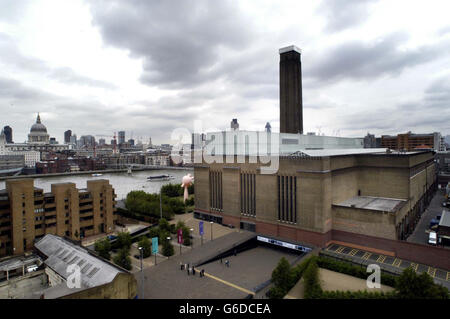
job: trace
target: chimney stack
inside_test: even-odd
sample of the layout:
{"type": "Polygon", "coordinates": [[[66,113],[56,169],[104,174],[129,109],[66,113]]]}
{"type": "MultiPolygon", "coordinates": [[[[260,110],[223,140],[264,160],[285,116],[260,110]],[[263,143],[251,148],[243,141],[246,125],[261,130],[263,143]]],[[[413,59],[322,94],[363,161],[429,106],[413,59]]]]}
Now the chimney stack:
{"type": "Polygon", "coordinates": [[[302,98],[302,86],[301,63],[301,50],[293,45],[279,49],[280,59],[280,133],[286,133],[303,134],[302,98]]]}

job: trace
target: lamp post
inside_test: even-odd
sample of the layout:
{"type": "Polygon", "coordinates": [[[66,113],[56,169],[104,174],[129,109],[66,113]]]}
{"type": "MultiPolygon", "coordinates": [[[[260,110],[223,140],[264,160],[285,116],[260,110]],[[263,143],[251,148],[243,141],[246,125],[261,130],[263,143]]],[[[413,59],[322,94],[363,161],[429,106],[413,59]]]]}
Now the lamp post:
{"type": "Polygon", "coordinates": [[[211,242],[213,239],[213,223],[214,225],[213,221],[210,221],[211,229],[211,242]]]}
{"type": "Polygon", "coordinates": [[[138,247],[138,248],[140,252],[140,258],[141,276],[141,294],[143,300],[144,298],[144,284],[143,267],[143,247],[138,247]]]}
{"type": "Polygon", "coordinates": [[[191,249],[193,249],[194,239],[193,233],[194,229],[192,228],[190,229],[191,235],[189,235],[193,237],[192,238],[191,249]]]}
{"type": "Polygon", "coordinates": [[[160,191],[160,217],[162,220],[162,186],[161,184],[160,191]]]}
{"type": "MultiPolygon", "coordinates": [[[[166,238],[169,242],[170,245],[170,243],[171,237],[166,237],[166,238]]],[[[167,256],[168,260],[170,257],[171,256],[167,256]]]]}

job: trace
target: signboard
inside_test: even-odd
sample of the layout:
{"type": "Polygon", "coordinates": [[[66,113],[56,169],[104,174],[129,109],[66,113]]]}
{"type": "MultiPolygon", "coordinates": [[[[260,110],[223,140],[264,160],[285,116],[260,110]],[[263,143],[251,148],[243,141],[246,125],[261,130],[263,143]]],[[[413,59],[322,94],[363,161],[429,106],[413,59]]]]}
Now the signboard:
{"type": "Polygon", "coordinates": [[[156,255],[158,252],[158,237],[153,237],[152,240],[152,253],[156,255]]]}
{"type": "Polygon", "coordinates": [[[178,243],[181,244],[183,243],[183,238],[182,231],[181,227],[179,230],[178,228],[177,235],[178,239],[178,243]]]}
{"type": "Polygon", "coordinates": [[[272,239],[265,237],[261,236],[257,236],[257,240],[260,241],[272,244],[283,247],[300,251],[305,252],[311,251],[312,250],[311,248],[286,242],[272,239]]]}
{"type": "Polygon", "coordinates": [[[202,237],[204,234],[204,230],[203,225],[204,227],[204,223],[205,222],[201,221],[199,223],[199,233],[202,237]]]}

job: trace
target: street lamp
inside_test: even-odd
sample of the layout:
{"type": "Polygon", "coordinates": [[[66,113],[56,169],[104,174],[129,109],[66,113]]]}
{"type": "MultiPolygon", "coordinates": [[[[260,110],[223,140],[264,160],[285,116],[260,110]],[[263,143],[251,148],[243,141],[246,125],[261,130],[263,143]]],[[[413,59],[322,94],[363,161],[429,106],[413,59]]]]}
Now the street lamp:
{"type": "Polygon", "coordinates": [[[211,242],[213,239],[213,223],[214,225],[213,221],[210,221],[211,229],[211,242]]]}
{"type": "Polygon", "coordinates": [[[160,217],[162,220],[162,186],[161,184],[160,191],[160,217]]]}
{"type": "Polygon", "coordinates": [[[141,276],[141,294],[143,300],[144,298],[144,284],[143,267],[143,247],[138,247],[138,248],[140,252],[140,258],[141,276]]]}
{"type": "Polygon", "coordinates": [[[194,230],[193,228],[190,228],[190,230],[192,238],[191,249],[193,248],[194,238],[193,234],[194,230]]]}
{"type": "MultiPolygon", "coordinates": [[[[166,237],[166,238],[169,242],[170,245],[170,243],[171,237],[166,237]]],[[[170,256],[167,256],[168,260],[170,256]]]]}

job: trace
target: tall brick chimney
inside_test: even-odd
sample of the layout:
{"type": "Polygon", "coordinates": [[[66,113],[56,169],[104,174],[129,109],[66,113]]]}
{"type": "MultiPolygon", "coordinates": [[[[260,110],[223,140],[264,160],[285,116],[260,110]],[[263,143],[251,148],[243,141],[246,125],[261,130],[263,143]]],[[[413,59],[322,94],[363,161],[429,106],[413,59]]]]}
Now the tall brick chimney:
{"type": "Polygon", "coordinates": [[[293,45],[279,49],[280,59],[280,133],[286,133],[303,134],[302,98],[302,86],[301,63],[301,50],[293,45]]]}

